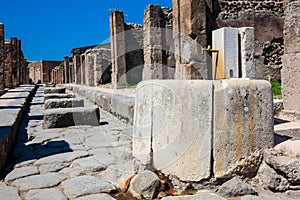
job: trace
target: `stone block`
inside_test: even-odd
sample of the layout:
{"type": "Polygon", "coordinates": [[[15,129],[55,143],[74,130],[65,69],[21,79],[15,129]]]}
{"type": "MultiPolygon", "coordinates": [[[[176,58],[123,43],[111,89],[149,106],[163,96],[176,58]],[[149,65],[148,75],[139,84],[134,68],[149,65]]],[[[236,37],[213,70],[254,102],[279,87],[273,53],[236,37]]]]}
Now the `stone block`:
{"type": "Polygon", "coordinates": [[[221,28],[213,31],[212,34],[213,39],[212,40],[212,48],[218,50],[218,53],[214,53],[212,54],[213,66],[212,75],[213,75],[212,79],[214,80],[234,78],[238,78],[238,65],[239,67],[238,58],[239,54],[238,53],[238,29],[225,27],[226,28],[221,28]]]}
{"type": "Polygon", "coordinates": [[[299,44],[300,46],[300,2],[295,0],[286,0],[284,1],[285,5],[285,11],[284,32],[284,42],[285,48],[284,52],[287,54],[292,53],[300,53],[299,44]]]}
{"type": "Polygon", "coordinates": [[[167,176],[170,175],[175,176],[183,181],[199,181],[209,178],[211,165],[211,143],[212,83],[211,81],[159,80],[153,81],[145,81],[138,84],[136,91],[133,142],[133,155],[142,166],[152,167],[162,172],[167,176]]]}
{"type": "Polygon", "coordinates": [[[251,162],[251,157],[252,153],[268,148],[273,147],[274,143],[273,124],[273,102],[271,86],[269,82],[260,80],[240,80],[238,79],[234,80],[214,81],[214,109],[213,144],[214,172],[215,178],[226,178],[230,177],[235,173],[239,173],[246,175],[253,173],[254,169],[246,164],[251,162]],[[237,166],[244,161],[245,166],[237,166]]]}
{"type": "Polygon", "coordinates": [[[45,88],[44,91],[45,94],[54,94],[52,93],[65,94],[66,92],[66,88],[61,87],[57,87],[53,88],[54,87],[48,87],[50,88],[45,88]]]}
{"type": "Polygon", "coordinates": [[[44,97],[44,101],[46,101],[50,99],[60,99],[64,98],[62,99],[69,98],[75,98],[75,95],[73,94],[45,94],[44,97]]]}
{"type": "Polygon", "coordinates": [[[99,125],[100,115],[99,108],[95,106],[91,107],[85,107],[67,108],[47,109],[44,113],[44,122],[43,124],[44,128],[57,128],[73,126],[86,125],[97,126],[99,125]]]}
{"type": "Polygon", "coordinates": [[[9,92],[9,91],[0,97],[3,99],[18,99],[23,98],[27,99],[29,97],[30,93],[26,91],[22,92],[17,91],[15,92],[9,92]]]}
{"type": "Polygon", "coordinates": [[[300,71],[299,67],[300,63],[300,53],[296,53],[298,54],[285,54],[282,59],[284,68],[283,66],[281,73],[282,79],[282,91],[284,110],[288,110],[300,113],[299,98],[300,100],[300,71]]]}
{"type": "Polygon", "coordinates": [[[81,107],[84,107],[84,101],[83,99],[67,98],[65,99],[50,99],[46,101],[45,100],[44,107],[46,109],[63,108],[81,107]]]}
{"type": "Polygon", "coordinates": [[[256,78],[256,72],[254,56],[255,56],[255,47],[254,28],[252,27],[241,27],[243,28],[238,28],[240,47],[240,56],[241,62],[240,60],[241,67],[240,72],[241,78],[245,78],[254,79],[256,78]]]}

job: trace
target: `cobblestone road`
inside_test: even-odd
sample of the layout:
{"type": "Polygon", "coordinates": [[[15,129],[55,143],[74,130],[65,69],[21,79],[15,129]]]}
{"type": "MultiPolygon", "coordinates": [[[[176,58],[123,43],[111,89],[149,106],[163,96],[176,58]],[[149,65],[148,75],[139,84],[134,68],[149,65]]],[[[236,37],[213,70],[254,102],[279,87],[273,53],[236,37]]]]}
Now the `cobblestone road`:
{"type": "MultiPolygon", "coordinates": [[[[96,127],[86,126],[79,126],[55,129],[42,129],[43,113],[43,98],[44,94],[43,87],[40,87],[35,95],[25,116],[17,139],[17,143],[12,156],[12,160],[7,168],[5,176],[1,178],[0,187],[0,200],[10,200],[25,199],[29,200],[38,199],[42,200],[85,199],[99,199],[104,200],[114,199],[108,194],[118,189],[122,182],[133,173],[133,166],[131,154],[131,148],[132,126],[126,125],[105,112],[101,111],[101,125],[96,127]]],[[[93,105],[87,101],[85,101],[86,106],[93,105]]]]}

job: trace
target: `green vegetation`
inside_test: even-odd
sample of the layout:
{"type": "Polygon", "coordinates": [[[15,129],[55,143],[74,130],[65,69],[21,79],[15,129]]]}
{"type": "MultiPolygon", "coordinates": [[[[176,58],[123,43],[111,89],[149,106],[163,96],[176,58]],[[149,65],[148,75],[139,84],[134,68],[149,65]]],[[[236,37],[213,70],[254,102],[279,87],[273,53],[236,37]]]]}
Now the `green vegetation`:
{"type": "Polygon", "coordinates": [[[62,62],[59,66],[62,71],[64,68],[64,62],[62,62]]]}
{"type": "Polygon", "coordinates": [[[133,84],[133,85],[126,83],[125,86],[125,88],[136,88],[137,84],[133,84]]]}
{"type": "Polygon", "coordinates": [[[281,83],[277,81],[271,81],[272,88],[273,94],[273,98],[278,99],[282,99],[281,87],[281,83]]]}

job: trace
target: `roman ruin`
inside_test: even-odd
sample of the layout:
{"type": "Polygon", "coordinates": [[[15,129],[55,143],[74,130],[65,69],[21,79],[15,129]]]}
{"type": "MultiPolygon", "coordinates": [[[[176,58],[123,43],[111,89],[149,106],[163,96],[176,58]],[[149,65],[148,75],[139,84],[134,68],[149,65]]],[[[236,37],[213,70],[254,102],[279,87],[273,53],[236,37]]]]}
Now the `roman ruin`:
{"type": "Polygon", "coordinates": [[[2,177],[0,184],[0,194],[10,199],[39,199],[50,196],[55,199],[239,199],[298,199],[300,195],[299,153],[300,137],[299,107],[297,103],[300,96],[298,61],[299,56],[299,1],[291,0],[250,1],[246,0],[172,0],[172,8],[166,8],[159,5],[148,5],[144,11],[143,25],[126,22],[123,11],[112,9],[106,20],[110,23],[110,42],[74,48],[59,61],[41,61],[28,63],[21,49],[21,42],[18,38],[4,39],[4,25],[0,23],[0,134],[0,170],[2,177]],[[282,81],[282,100],[274,99],[271,81],[282,81]],[[277,100],[284,106],[277,108],[277,100]],[[30,81],[32,85],[21,85],[30,81]]]}
{"type": "Polygon", "coordinates": [[[282,88],[283,95],[284,109],[291,112],[295,111],[298,115],[300,112],[299,103],[300,93],[298,89],[299,85],[300,72],[298,66],[300,59],[300,52],[298,46],[300,44],[299,35],[300,37],[299,28],[299,17],[300,17],[299,13],[300,7],[299,2],[295,1],[285,1],[285,16],[286,14],[285,23],[285,29],[284,42],[285,48],[283,60],[282,78],[283,90],[282,88]]]}

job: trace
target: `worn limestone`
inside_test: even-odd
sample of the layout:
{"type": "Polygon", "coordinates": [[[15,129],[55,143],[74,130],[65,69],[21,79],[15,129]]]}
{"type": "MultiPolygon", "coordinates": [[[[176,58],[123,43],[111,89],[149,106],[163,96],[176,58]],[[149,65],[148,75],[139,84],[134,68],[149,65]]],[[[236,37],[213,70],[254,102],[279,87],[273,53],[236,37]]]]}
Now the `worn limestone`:
{"type": "Polygon", "coordinates": [[[44,117],[44,128],[58,128],[71,126],[88,125],[95,126],[99,125],[100,116],[99,109],[98,107],[94,106],[92,107],[85,107],[65,108],[49,109],[45,110],[44,117]]]}
{"type": "Polygon", "coordinates": [[[84,103],[83,99],[69,98],[65,98],[67,99],[50,99],[46,101],[45,100],[44,107],[46,109],[63,108],[81,107],[84,107],[84,103]]]}
{"type": "Polygon", "coordinates": [[[235,177],[221,185],[219,189],[218,188],[218,193],[222,195],[231,197],[236,196],[252,195],[257,194],[257,192],[255,188],[253,186],[242,181],[240,178],[235,177]]]}
{"type": "Polygon", "coordinates": [[[138,174],[134,177],[133,178],[130,183],[129,192],[135,197],[140,199],[144,198],[147,199],[154,199],[160,191],[161,187],[161,181],[156,174],[150,171],[145,171],[138,174]]]}
{"type": "Polygon", "coordinates": [[[299,1],[289,0],[284,1],[285,7],[285,15],[284,32],[285,30],[284,39],[284,43],[285,47],[283,59],[283,67],[281,72],[282,76],[282,94],[283,98],[284,110],[295,112],[299,115],[300,109],[297,99],[300,99],[300,93],[299,89],[300,87],[299,83],[300,73],[299,67],[300,59],[300,51],[299,47],[300,41],[299,37],[300,31],[299,32],[300,15],[299,13],[300,9],[300,5],[299,1]]]}
{"type": "Polygon", "coordinates": [[[212,86],[212,81],[184,81],[168,80],[162,81],[155,80],[151,81],[145,81],[139,84],[136,90],[133,143],[133,156],[142,163],[140,165],[150,168],[154,168],[160,171],[166,175],[172,175],[177,177],[183,181],[200,181],[210,177],[211,159],[210,155],[211,147],[211,138],[212,86]]]}
{"type": "Polygon", "coordinates": [[[269,82],[260,80],[222,80],[214,82],[214,107],[213,146],[214,168],[214,174],[216,178],[227,178],[233,176],[233,174],[239,174],[249,176],[257,171],[260,162],[259,151],[268,148],[273,147],[274,143],[273,126],[273,103],[271,86],[269,82]],[[237,167],[239,162],[246,164],[243,166],[237,167]],[[256,163],[256,165],[249,164],[251,163],[256,163]]]}

